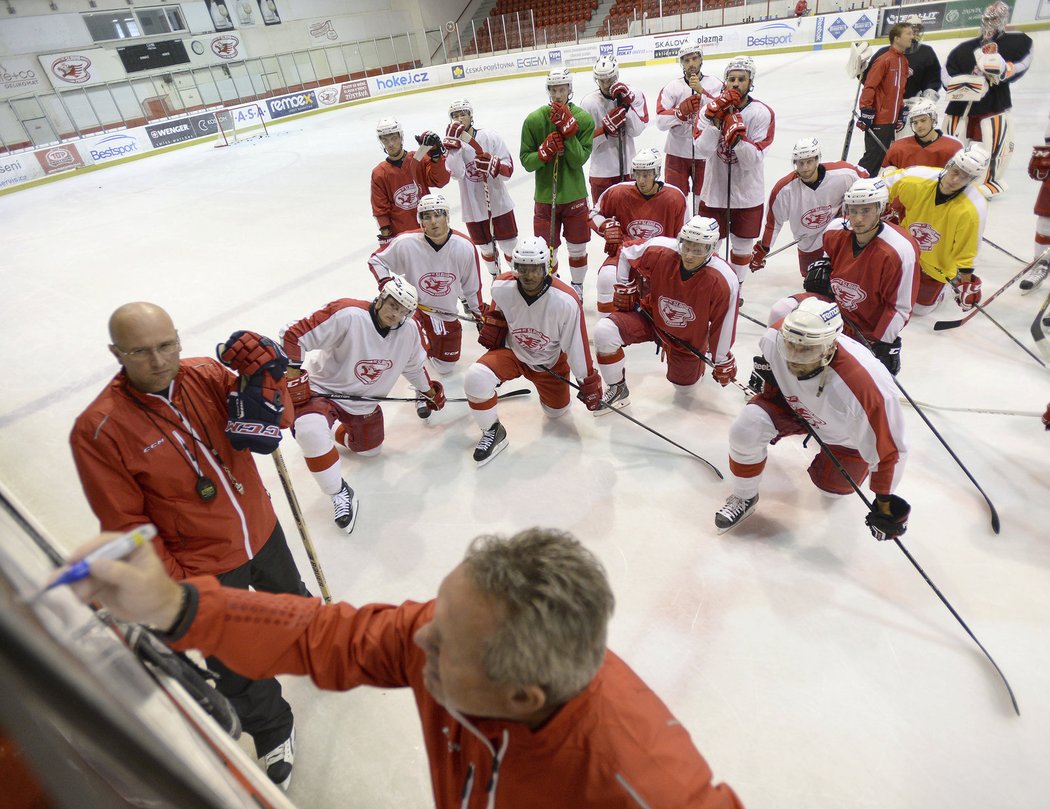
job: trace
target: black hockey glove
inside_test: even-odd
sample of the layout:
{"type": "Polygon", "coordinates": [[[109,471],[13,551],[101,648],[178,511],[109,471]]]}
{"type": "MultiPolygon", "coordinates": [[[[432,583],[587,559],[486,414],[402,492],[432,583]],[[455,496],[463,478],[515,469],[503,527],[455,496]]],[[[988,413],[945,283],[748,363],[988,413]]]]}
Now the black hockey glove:
{"type": "Polygon", "coordinates": [[[774,387],[778,387],[772,371],[770,362],[762,355],[758,355],[753,358],[753,370],[748,383],[748,387],[757,394],[763,393],[767,386],[774,387]]]}
{"type": "Polygon", "coordinates": [[[804,290],[825,298],[831,301],[835,300],[834,292],[831,283],[832,266],[828,258],[819,258],[810,263],[803,284],[804,290]]]}
{"type": "Polygon", "coordinates": [[[871,346],[871,350],[875,357],[880,360],[891,374],[895,376],[899,373],[901,366],[901,360],[900,356],[901,348],[901,337],[899,336],[891,343],[876,341],[872,342],[871,346]]]}
{"type": "Polygon", "coordinates": [[[907,529],[907,523],[911,508],[907,501],[897,495],[878,495],[873,510],[866,515],[866,523],[874,538],[880,541],[891,539],[896,539],[904,535],[907,529]],[[889,513],[883,513],[882,506],[887,507],[889,513]]]}

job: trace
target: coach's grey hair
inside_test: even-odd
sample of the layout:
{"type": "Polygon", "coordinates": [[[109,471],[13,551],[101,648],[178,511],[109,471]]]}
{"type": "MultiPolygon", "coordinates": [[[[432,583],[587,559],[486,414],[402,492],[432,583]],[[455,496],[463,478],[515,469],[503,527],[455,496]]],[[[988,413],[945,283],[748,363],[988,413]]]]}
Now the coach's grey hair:
{"type": "Polygon", "coordinates": [[[526,686],[537,685],[543,687],[550,705],[561,705],[583,690],[598,672],[606,650],[607,626],[615,601],[604,570],[597,558],[569,533],[551,529],[531,528],[508,538],[496,535],[481,535],[469,546],[464,561],[473,583],[484,593],[506,605],[507,621],[486,642],[483,659],[487,675],[495,682],[526,686]]]}

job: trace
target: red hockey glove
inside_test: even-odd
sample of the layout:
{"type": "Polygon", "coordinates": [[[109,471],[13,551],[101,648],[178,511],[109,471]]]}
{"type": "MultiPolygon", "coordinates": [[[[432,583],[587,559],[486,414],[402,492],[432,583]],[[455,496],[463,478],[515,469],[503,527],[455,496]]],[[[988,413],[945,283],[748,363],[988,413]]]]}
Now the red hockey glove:
{"type": "Polygon", "coordinates": [[[900,224],[905,212],[899,200],[893,200],[884,208],[880,215],[881,221],[894,224],[900,224]]]}
{"type": "Polygon", "coordinates": [[[751,259],[749,264],[751,272],[756,272],[762,269],[766,266],[766,258],[769,252],[769,247],[765,246],[758,242],[754,247],[751,259]]]}
{"type": "Polygon", "coordinates": [[[727,88],[719,97],[712,100],[706,105],[704,114],[707,119],[715,123],[721,123],[726,116],[740,105],[742,99],[739,92],[734,88],[727,88]]]}
{"type": "Polygon", "coordinates": [[[960,273],[960,280],[955,286],[955,294],[957,303],[963,311],[967,311],[973,308],[974,305],[979,303],[981,299],[982,284],[980,278],[973,273],[964,275],[960,273]]]}
{"type": "Polygon", "coordinates": [[[461,124],[457,122],[451,122],[446,129],[445,137],[442,142],[445,148],[451,150],[461,149],[462,145],[462,141],[460,137],[465,131],[465,127],[461,124]]]}
{"type": "Polygon", "coordinates": [[[601,119],[602,128],[607,136],[617,134],[624,124],[627,112],[626,108],[617,106],[615,107],[601,119]]]}
{"type": "Polygon", "coordinates": [[[636,97],[633,91],[625,84],[621,82],[616,82],[610,89],[610,96],[617,99],[617,102],[624,107],[630,107],[635,102],[636,97]]]}
{"type": "Polygon", "coordinates": [[[692,122],[694,119],[700,107],[700,95],[693,94],[682,101],[675,109],[675,115],[681,122],[692,122]]]}
{"type": "Polygon", "coordinates": [[[618,221],[615,217],[609,217],[598,227],[598,233],[604,237],[606,244],[606,252],[612,255],[622,242],[623,238],[622,229],[618,221]],[[608,252],[611,247],[613,253],[608,252]]]}
{"type": "Polygon", "coordinates": [[[309,379],[309,372],[299,369],[289,369],[287,385],[288,394],[293,405],[299,405],[307,403],[310,399],[312,395],[309,379]]]}
{"type": "Polygon", "coordinates": [[[485,152],[481,152],[476,156],[475,161],[476,166],[481,172],[486,173],[495,178],[499,175],[503,164],[500,158],[485,152]]]}
{"type": "Polygon", "coordinates": [[[875,112],[875,108],[861,108],[855,124],[858,129],[865,131],[870,127],[874,125],[875,112]]]}
{"type": "Polygon", "coordinates": [[[547,136],[538,149],[538,156],[542,162],[548,163],[558,155],[564,152],[564,141],[560,132],[553,132],[547,136]]]}
{"type": "Polygon", "coordinates": [[[1047,408],[1042,417],[1042,421],[1046,430],[1050,432],[1050,404],[1048,404],[1047,408]]]}
{"type": "Polygon", "coordinates": [[[579,391],[576,397],[591,411],[596,411],[601,408],[602,396],[602,382],[600,374],[595,370],[583,380],[579,382],[579,391]]]}
{"type": "Polygon", "coordinates": [[[272,340],[253,331],[234,331],[225,343],[219,344],[216,349],[217,356],[221,362],[245,377],[250,377],[266,366],[275,379],[280,379],[287,367],[287,358],[279,345],[272,340]]]}
{"type": "Polygon", "coordinates": [[[503,314],[496,308],[495,303],[491,303],[484,309],[484,322],[479,333],[478,341],[481,346],[487,349],[493,349],[502,348],[508,333],[508,324],[503,314]]]}
{"type": "Polygon", "coordinates": [[[1031,179],[1038,181],[1045,181],[1050,179],[1050,145],[1042,146],[1033,146],[1033,150],[1028,167],[1028,173],[1031,179]]]}
{"type": "Polygon", "coordinates": [[[625,284],[618,283],[614,284],[613,293],[613,304],[617,311],[628,312],[636,310],[640,304],[640,291],[637,282],[631,281],[625,284]]]}
{"type": "Polygon", "coordinates": [[[722,135],[727,147],[731,149],[735,147],[747,134],[747,128],[741,115],[736,112],[731,112],[722,120],[722,135]]]}
{"type": "Polygon", "coordinates": [[[736,379],[737,371],[736,361],[731,352],[729,352],[725,360],[715,364],[713,371],[713,377],[723,388],[736,379]]]}
{"type": "Polygon", "coordinates": [[[553,125],[557,127],[559,131],[564,138],[570,138],[577,134],[579,128],[576,120],[568,106],[564,104],[552,104],[550,115],[550,120],[553,125]]]}
{"type": "Polygon", "coordinates": [[[428,411],[433,412],[439,411],[446,405],[446,397],[442,383],[438,381],[431,381],[431,388],[423,393],[428,411]]]}
{"type": "Polygon", "coordinates": [[[896,539],[904,535],[907,529],[907,523],[911,508],[907,501],[897,495],[877,495],[873,510],[866,515],[865,521],[874,538],[880,541],[891,539],[896,539]]]}

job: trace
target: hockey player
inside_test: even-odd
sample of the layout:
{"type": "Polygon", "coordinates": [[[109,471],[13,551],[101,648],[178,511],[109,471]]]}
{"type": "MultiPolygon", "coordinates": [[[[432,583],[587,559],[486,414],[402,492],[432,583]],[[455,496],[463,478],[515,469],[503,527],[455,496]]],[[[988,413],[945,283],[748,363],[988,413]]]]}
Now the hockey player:
{"type": "Polygon", "coordinates": [[[890,145],[882,161],[882,173],[918,165],[942,168],[952,156],[962,148],[961,141],[950,135],[944,135],[937,127],[937,113],[935,103],[925,97],[913,102],[909,107],[907,113],[909,125],[914,136],[900,138],[890,145]]]}
{"type": "Polygon", "coordinates": [[[914,35],[911,26],[905,23],[898,23],[891,28],[888,35],[890,47],[869,62],[866,76],[859,100],[859,113],[855,125],[865,133],[865,152],[858,164],[872,176],[877,175],[885,153],[893,139],[904,111],[905,84],[909,73],[909,66],[905,52],[911,47],[914,35]]]}
{"type": "Polygon", "coordinates": [[[817,138],[808,137],[797,140],[792,149],[793,172],[778,180],[770,194],[766,210],[765,226],[761,237],[755,246],[750,260],[750,271],[756,272],[765,266],[767,256],[783,225],[789,222],[793,237],[798,240],[798,257],[800,273],[805,277],[810,263],[823,255],[822,238],[824,230],[833,219],[841,215],[843,196],[856,180],[867,177],[867,172],[849,162],[835,162],[821,163],[821,150],[817,138]]]}
{"type": "Polygon", "coordinates": [[[416,290],[400,276],[392,277],[372,302],[343,298],[335,301],[305,318],[291,323],[281,333],[282,343],[290,361],[288,391],[295,408],[293,432],[313,476],[323,492],[331,497],[336,525],[347,534],[352,533],[359,514],[359,497],[342,477],[336,444],[366,458],[378,454],[384,439],[384,423],[382,409],[372,401],[335,400],[323,397],[325,393],[379,398],[388,395],[400,374],[424,395],[431,410],[438,411],[446,404],[442,383],[430,380],[424,367],[426,357],[420,329],[411,318],[417,304],[416,290]]]}
{"type": "MultiPolygon", "coordinates": [[[[910,111],[919,100],[924,99],[934,104],[939,100],[942,83],[942,70],[940,62],[933,48],[921,42],[925,27],[917,14],[911,14],[903,22],[911,26],[913,35],[912,45],[904,51],[908,64],[908,71],[904,94],[904,120],[898,119],[899,128],[896,137],[903,138],[911,135],[910,111]]],[[[872,61],[879,58],[889,47],[885,46],[874,54],[872,61]]]]}
{"type": "Polygon", "coordinates": [[[657,106],[657,128],[668,133],[664,149],[666,157],[665,172],[666,182],[678,188],[687,197],[692,193],[690,216],[696,213],[696,200],[703,185],[705,163],[696,153],[693,133],[695,128],[704,128],[707,123],[699,113],[706,103],[720,96],[724,89],[724,82],[716,77],[702,74],[703,54],[700,44],[687,42],[680,47],[678,57],[682,75],[673,79],[659,91],[657,106]]]}
{"type": "MultiPolygon", "coordinates": [[[[1034,211],[1037,217],[1035,241],[1035,258],[1039,259],[1050,247],[1050,126],[1048,126],[1044,139],[1044,144],[1034,146],[1028,167],[1029,176],[1041,184],[1034,211]]],[[[1042,283],[1050,272],[1050,258],[1044,257],[1021,279],[1020,287],[1022,294],[1026,294],[1042,283]]]]}
{"type": "Polygon", "coordinates": [[[1005,31],[1011,9],[1003,0],[998,0],[987,7],[982,17],[980,36],[958,44],[950,53],[945,64],[943,79],[950,100],[946,109],[946,131],[964,142],[981,141],[990,158],[985,177],[981,180],[979,190],[990,200],[1007,190],[1003,178],[1014,146],[1010,125],[1011,85],[1023,76],[1030,66],[1032,58],[1032,40],[1026,33],[1005,31]]]}
{"type": "Polygon", "coordinates": [[[450,179],[442,153],[441,140],[435,133],[425,132],[419,138],[422,142],[414,155],[407,152],[403,146],[404,132],[395,118],[382,118],[377,124],[377,136],[386,153],[386,158],[373,169],[371,176],[371,202],[373,214],[379,226],[379,243],[384,244],[397,234],[417,227],[416,208],[421,197],[429,193],[431,187],[443,187],[450,179]]]}
{"type": "MultiPolygon", "coordinates": [[[[842,334],[843,324],[837,304],[810,298],[762,336],[750,385],[757,395],[750,399],[729,429],[729,462],[732,493],[714,519],[719,534],[731,529],[755,511],[769,445],[787,436],[808,434],[803,422],[825,442],[854,482],[861,485],[871,471],[870,487],[875,496],[875,509],[866,515],[866,523],[876,540],[896,539],[905,533],[911,506],[894,492],[901,480],[907,453],[903,416],[896,389],[888,372],[862,345],[842,334]]],[[[854,491],[824,450],[819,451],[807,470],[814,485],[829,495],[848,495],[854,491]]]]}
{"type": "Polygon", "coordinates": [[[660,181],[661,157],[656,149],[643,149],[633,158],[631,166],[634,182],[620,183],[607,190],[600,196],[591,212],[591,221],[596,231],[605,238],[605,251],[610,257],[600,269],[597,279],[597,306],[599,313],[607,314],[613,311],[613,287],[616,276],[616,256],[624,238],[635,241],[676,234],[686,222],[686,198],[678,188],[660,181]]]}
{"type": "Polygon", "coordinates": [[[954,286],[956,301],[964,312],[981,301],[981,279],[973,273],[980,242],[987,216],[987,203],[974,186],[986,172],[988,157],[980,145],[975,143],[956,153],[943,168],[913,167],[888,175],[884,178],[889,188],[889,198],[895,208],[902,208],[901,224],[920,246],[921,275],[914,315],[921,316],[932,312],[942,299],[948,282],[954,286]]]}
{"type": "MultiPolygon", "coordinates": [[[[462,299],[480,324],[482,305],[479,263],[474,245],[469,238],[449,228],[449,206],[445,196],[438,194],[428,194],[421,199],[416,213],[421,229],[400,234],[370,257],[368,263],[381,288],[395,275],[401,276],[416,289],[420,304],[414,315],[426,337],[427,354],[437,372],[443,376],[451,373],[461,354],[462,329],[457,310],[457,301],[462,299]]],[[[425,399],[420,399],[416,411],[421,418],[427,418],[430,413],[425,399]]]]}
{"type": "Polygon", "coordinates": [[[479,129],[474,125],[472,103],[465,98],[451,102],[449,109],[450,120],[443,143],[447,151],[446,164],[451,176],[459,181],[461,204],[466,227],[471,240],[479,249],[487,270],[493,276],[497,275],[499,264],[497,254],[500,249],[508,262],[518,237],[513,202],[505,185],[513,174],[514,164],[508,148],[502,137],[490,128],[479,129]],[[464,135],[482,148],[479,152],[463,141],[464,135]]]}
{"type": "Polygon", "coordinates": [[[831,287],[851,330],[859,332],[870,345],[871,350],[894,376],[900,371],[901,331],[911,317],[919,287],[919,247],[914,238],[898,225],[881,221],[880,216],[887,205],[889,193],[886,182],[882,178],[860,179],[844,194],[843,205],[845,218],[832,221],[823,235],[823,248],[832,266],[831,287]]]}
{"type": "Polygon", "coordinates": [[[599,58],[592,71],[597,89],[583,99],[581,106],[590,114],[595,124],[592,153],[589,166],[589,180],[592,200],[596,201],[606,189],[627,179],[636,149],[635,140],[643,131],[649,119],[645,96],[642,92],[620,81],[618,64],[615,56],[604,56],[599,58]]]}
{"type": "Polygon", "coordinates": [[[600,321],[594,330],[598,365],[606,386],[603,409],[595,411],[596,416],[629,404],[629,391],[625,376],[624,346],[645,342],[663,343],[667,361],[666,377],[678,390],[687,390],[703,376],[703,361],[665,336],[672,335],[714,358],[714,380],[724,387],[736,378],[736,364],[731,349],[734,340],[739,287],[735,272],[713,252],[720,237],[716,220],[696,215],[679,231],[677,240],[664,236],[624,246],[619,254],[614,299],[616,311],[600,321]]]}
{"type": "Polygon", "coordinates": [[[581,388],[577,396],[592,411],[600,408],[602,399],[601,377],[594,368],[580,300],[569,287],[549,273],[549,255],[545,242],[538,237],[523,237],[514,250],[512,270],[497,277],[491,286],[492,302],[486,311],[478,342],[488,351],[466,371],[464,390],[473,417],[483,433],[472,456],[479,467],[486,464],[508,445],[507,431],[498,418],[496,389],[505,381],[523,376],[536,386],[544,413],[553,420],[568,412],[570,401],[569,385],[547,372],[548,368],[565,379],[572,372],[581,388]]]}
{"type": "Polygon", "coordinates": [[[753,248],[761,230],[764,195],[763,163],[765,151],[774,139],[775,115],[767,105],[751,97],[756,73],[754,62],[749,56],[731,58],[725,68],[725,89],[719,97],[708,102],[701,115],[708,124],[697,132],[696,152],[702,159],[710,161],[705,172],[701,194],[700,214],[718,221],[722,238],[729,238],[731,242],[730,263],[741,284],[748,271],[753,248]]]}
{"type": "Polygon", "coordinates": [[[546,80],[549,103],[530,113],[523,124],[521,135],[520,158],[525,170],[535,173],[534,235],[543,238],[549,245],[551,271],[557,273],[557,253],[563,233],[567,244],[572,288],[582,299],[583,285],[587,271],[587,243],[589,239],[587,192],[584,180],[583,167],[592,152],[594,123],[589,113],[572,102],[572,76],[569,69],[551,69],[546,80]]]}

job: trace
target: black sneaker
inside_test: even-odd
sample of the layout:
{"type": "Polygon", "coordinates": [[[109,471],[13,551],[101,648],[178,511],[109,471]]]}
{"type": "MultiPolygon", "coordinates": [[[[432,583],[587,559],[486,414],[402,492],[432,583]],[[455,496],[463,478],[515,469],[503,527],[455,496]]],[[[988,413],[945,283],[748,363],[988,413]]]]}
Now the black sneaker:
{"type": "Polygon", "coordinates": [[[602,398],[602,406],[592,414],[596,417],[607,414],[613,409],[622,409],[630,404],[629,394],[629,390],[625,380],[608,386],[605,391],[602,398]]]}
{"type": "Polygon", "coordinates": [[[359,511],[359,502],[358,497],[352,488],[343,480],[341,491],[331,497],[334,511],[334,521],[338,527],[348,534],[353,531],[359,511]]]}
{"type": "Polygon", "coordinates": [[[485,465],[504,449],[508,443],[507,433],[502,424],[497,421],[487,430],[483,434],[473,454],[473,458],[479,467],[485,465]]]}
{"type": "Polygon", "coordinates": [[[1020,290],[1026,294],[1041,284],[1050,272],[1050,260],[1045,260],[1040,261],[1027,272],[1020,282],[1020,290]]]}
{"type": "Polygon", "coordinates": [[[719,534],[724,533],[737,525],[753,513],[759,499],[758,495],[746,500],[735,495],[730,495],[725,504],[716,512],[715,523],[719,534]]]}
{"type": "Polygon", "coordinates": [[[291,734],[286,740],[263,756],[264,764],[268,778],[275,784],[287,791],[290,785],[294,761],[295,739],[294,727],[291,734]]]}

